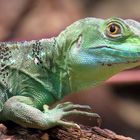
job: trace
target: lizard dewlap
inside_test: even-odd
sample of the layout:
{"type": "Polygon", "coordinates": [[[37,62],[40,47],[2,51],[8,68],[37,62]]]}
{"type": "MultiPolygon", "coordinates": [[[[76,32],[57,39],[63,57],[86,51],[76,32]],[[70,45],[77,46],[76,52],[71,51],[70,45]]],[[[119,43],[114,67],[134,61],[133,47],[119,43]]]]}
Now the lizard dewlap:
{"type": "Polygon", "coordinates": [[[102,19],[92,18],[87,18],[78,21],[69,26],[56,37],[48,39],[35,40],[22,42],[0,42],[0,120],[1,122],[10,120],[25,127],[42,129],[43,130],[59,125],[72,126],[78,127],[78,125],[72,122],[63,121],[62,118],[72,114],[76,114],[99,118],[98,114],[90,112],[77,110],[80,109],[90,109],[90,107],[86,105],[73,104],[69,102],[58,104],[54,109],[49,109],[49,106],[59,100],[63,99],[63,97],[74,92],[99,85],[113,75],[123,70],[138,66],[140,63],[140,23],[136,21],[129,19],[124,20],[119,18],[102,19]]]}

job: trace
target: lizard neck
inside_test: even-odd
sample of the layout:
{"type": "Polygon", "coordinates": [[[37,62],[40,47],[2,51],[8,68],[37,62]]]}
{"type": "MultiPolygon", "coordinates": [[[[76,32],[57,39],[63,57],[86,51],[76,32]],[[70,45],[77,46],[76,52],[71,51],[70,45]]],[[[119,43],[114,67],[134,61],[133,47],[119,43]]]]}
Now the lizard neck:
{"type": "Polygon", "coordinates": [[[45,49],[46,54],[45,59],[43,57],[43,63],[47,70],[48,75],[46,76],[48,77],[50,82],[53,86],[53,91],[52,93],[58,101],[59,100],[63,98],[63,97],[71,92],[71,90],[69,82],[69,74],[67,68],[66,58],[67,54],[67,50],[68,48],[66,47],[65,40],[62,41],[63,38],[56,37],[51,39],[51,46],[49,46],[49,52],[48,50],[46,46],[47,45],[42,45],[45,46],[46,50],[45,49]]]}

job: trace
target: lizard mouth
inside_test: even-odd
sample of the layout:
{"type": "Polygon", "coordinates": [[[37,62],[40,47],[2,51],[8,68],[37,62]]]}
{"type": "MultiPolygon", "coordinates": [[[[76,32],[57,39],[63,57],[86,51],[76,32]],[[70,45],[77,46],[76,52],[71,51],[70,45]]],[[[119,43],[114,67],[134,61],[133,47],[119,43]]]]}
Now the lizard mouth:
{"type": "MultiPolygon", "coordinates": [[[[118,48],[114,48],[110,46],[102,45],[103,46],[99,46],[88,48],[91,50],[99,50],[96,52],[100,52],[101,55],[102,53],[105,60],[107,57],[114,58],[116,59],[116,62],[111,62],[113,65],[113,63],[117,64],[120,63],[118,64],[123,63],[135,63],[140,62],[140,52],[133,52],[122,50],[118,48]],[[117,61],[118,59],[118,63],[117,61]]],[[[106,62],[104,63],[108,64],[110,63],[106,62]]],[[[108,59],[109,61],[109,58],[108,59]]]]}
{"type": "MultiPolygon", "coordinates": [[[[93,49],[91,50],[97,49],[108,48],[109,49],[118,51],[128,53],[132,53],[134,52],[130,52],[122,50],[118,48],[114,48],[110,46],[103,45],[101,46],[90,47],[89,49],[93,49]]],[[[136,52],[139,53],[140,55],[140,52],[136,52]]]]}

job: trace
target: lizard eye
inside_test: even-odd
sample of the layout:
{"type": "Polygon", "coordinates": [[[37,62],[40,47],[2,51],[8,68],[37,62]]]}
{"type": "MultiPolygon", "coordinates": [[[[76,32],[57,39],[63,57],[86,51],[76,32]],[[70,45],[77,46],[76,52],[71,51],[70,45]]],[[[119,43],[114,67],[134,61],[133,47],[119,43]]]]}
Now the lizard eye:
{"type": "Polygon", "coordinates": [[[118,37],[122,36],[121,35],[121,29],[120,25],[119,25],[115,23],[112,23],[108,25],[106,31],[106,35],[113,38],[118,37]]]}

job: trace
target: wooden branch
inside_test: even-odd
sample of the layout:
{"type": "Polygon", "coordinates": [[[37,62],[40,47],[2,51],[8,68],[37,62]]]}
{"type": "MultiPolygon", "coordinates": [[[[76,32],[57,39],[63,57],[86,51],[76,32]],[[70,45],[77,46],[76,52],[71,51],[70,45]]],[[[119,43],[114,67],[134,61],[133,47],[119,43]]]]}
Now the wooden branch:
{"type": "Polygon", "coordinates": [[[19,126],[11,122],[6,124],[7,128],[3,125],[1,123],[0,128],[0,140],[135,140],[129,137],[125,137],[117,134],[107,129],[102,129],[98,127],[89,127],[81,125],[80,124],[81,129],[75,128],[71,128],[57,127],[50,129],[46,131],[42,131],[33,129],[26,129],[19,126]]]}

